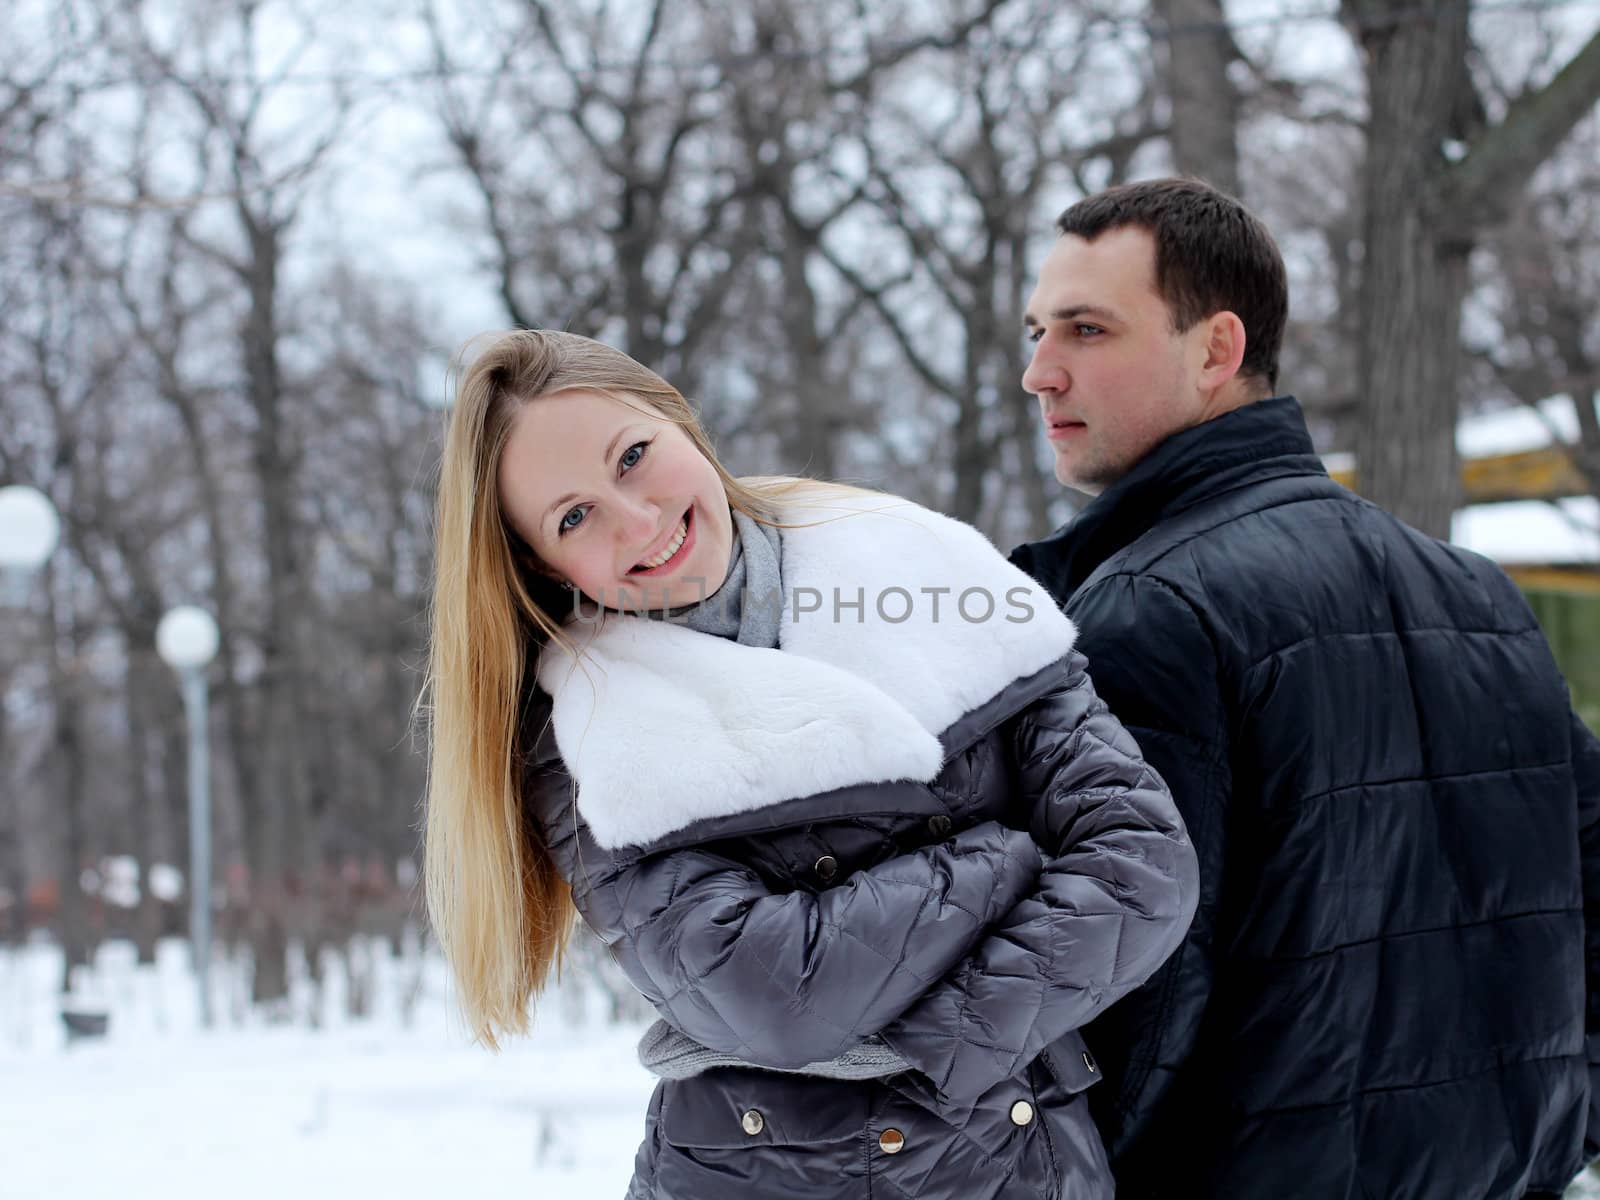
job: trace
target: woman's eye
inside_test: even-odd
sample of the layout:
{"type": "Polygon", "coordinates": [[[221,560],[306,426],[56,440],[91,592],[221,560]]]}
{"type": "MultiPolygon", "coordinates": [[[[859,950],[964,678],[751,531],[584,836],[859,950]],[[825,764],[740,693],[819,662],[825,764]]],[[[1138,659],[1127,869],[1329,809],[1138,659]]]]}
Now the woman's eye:
{"type": "Polygon", "coordinates": [[[578,526],[586,516],[587,508],[583,506],[577,506],[570,510],[562,517],[558,527],[558,536],[563,535],[578,526]]]}
{"type": "Polygon", "coordinates": [[[645,455],[650,445],[650,441],[641,441],[630,446],[619,459],[619,467],[624,471],[632,469],[645,455]]]}

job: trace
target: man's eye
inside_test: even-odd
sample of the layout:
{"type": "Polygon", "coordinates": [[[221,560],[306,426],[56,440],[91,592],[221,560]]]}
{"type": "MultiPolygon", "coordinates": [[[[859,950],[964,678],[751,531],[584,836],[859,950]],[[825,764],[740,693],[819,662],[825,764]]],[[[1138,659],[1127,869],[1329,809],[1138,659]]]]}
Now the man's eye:
{"type": "Polygon", "coordinates": [[[619,459],[619,467],[624,471],[632,469],[645,455],[650,445],[650,441],[641,441],[630,446],[619,459]]]}
{"type": "Polygon", "coordinates": [[[1031,344],[1036,343],[1042,338],[1044,331],[1042,327],[1031,327],[1025,330],[1024,337],[1026,342],[1031,344]]]}
{"type": "Polygon", "coordinates": [[[1074,326],[1076,332],[1081,336],[1087,337],[1097,335],[1105,332],[1102,328],[1095,325],[1083,323],[1080,323],[1074,326]]]}

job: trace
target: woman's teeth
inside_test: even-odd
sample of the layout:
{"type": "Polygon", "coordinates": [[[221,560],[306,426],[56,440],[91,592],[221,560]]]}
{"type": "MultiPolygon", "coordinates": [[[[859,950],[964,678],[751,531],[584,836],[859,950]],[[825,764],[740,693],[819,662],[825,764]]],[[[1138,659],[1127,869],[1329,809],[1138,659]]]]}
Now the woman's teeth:
{"type": "Polygon", "coordinates": [[[651,570],[664,564],[676,554],[681,546],[687,534],[687,518],[682,520],[673,538],[662,552],[654,558],[642,561],[636,565],[635,570],[651,570]]]}

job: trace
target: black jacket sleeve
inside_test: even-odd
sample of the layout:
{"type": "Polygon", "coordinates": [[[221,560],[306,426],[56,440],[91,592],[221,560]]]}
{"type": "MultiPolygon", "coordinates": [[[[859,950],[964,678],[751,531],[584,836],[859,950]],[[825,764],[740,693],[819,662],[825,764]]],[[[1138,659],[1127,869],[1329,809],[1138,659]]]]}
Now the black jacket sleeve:
{"type": "Polygon", "coordinates": [[[1588,1161],[1600,1157],[1600,742],[1575,713],[1571,716],[1574,773],[1577,789],[1584,902],[1586,983],[1586,1041],[1589,1061],[1590,1097],[1584,1151],[1588,1161]]]}
{"type": "Polygon", "coordinates": [[[1196,906],[1197,876],[1194,855],[1167,787],[1141,757],[1137,746],[1096,695],[1080,655],[1074,655],[1067,682],[1014,719],[1009,732],[1016,779],[1031,812],[1031,832],[1046,858],[1037,885],[953,972],[882,1033],[886,1043],[931,1080],[945,1101],[967,1105],[1023,1067],[1054,1041],[1148,978],[1179,942],[1196,906]]]}
{"type": "Polygon", "coordinates": [[[1100,695],[1136,741],[1146,760],[1167,782],[1198,859],[1199,879],[1196,913],[1180,946],[1150,979],[1087,1026],[1084,1035],[1105,1073],[1105,1082],[1089,1094],[1113,1163],[1138,1140],[1190,1060],[1213,989],[1219,903],[1230,850],[1227,829],[1233,789],[1228,709],[1219,658],[1211,636],[1194,608],[1175,589],[1149,576],[1111,575],[1079,591],[1069,606],[1100,695]]]}

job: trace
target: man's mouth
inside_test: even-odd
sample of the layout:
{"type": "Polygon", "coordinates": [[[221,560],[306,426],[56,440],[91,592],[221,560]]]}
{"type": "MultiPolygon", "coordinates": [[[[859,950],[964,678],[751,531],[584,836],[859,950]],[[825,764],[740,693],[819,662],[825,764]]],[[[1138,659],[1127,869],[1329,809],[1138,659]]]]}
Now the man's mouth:
{"type": "Polygon", "coordinates": [[[639,562],[628,571],[629,575],[652,575],[663,571],[668,568],[679,558],[690,543],[693,524],[693,506],[682,517],[676,529],[667,542],[656,554],[639,562]]]}
{"type": "Polygon", "coordinates": [[[1054,439],[1069,436],[1076,432],[1086,428],[1085,423],[1058,418],[1046,420],[1047,438],[1054,439]]]}

